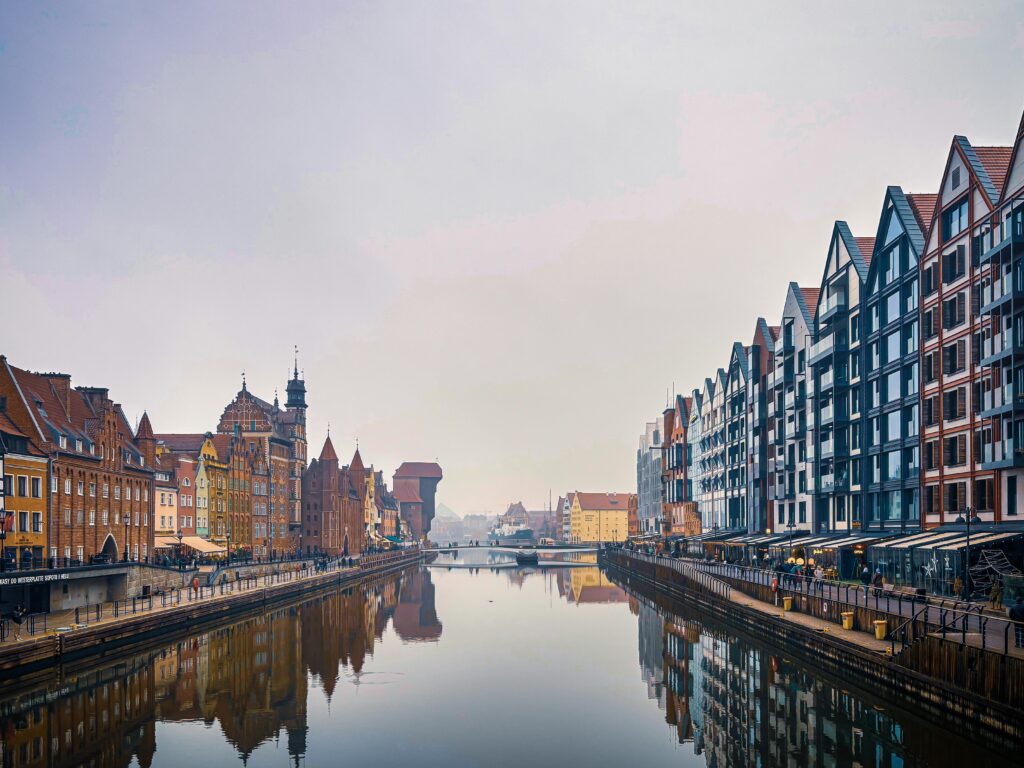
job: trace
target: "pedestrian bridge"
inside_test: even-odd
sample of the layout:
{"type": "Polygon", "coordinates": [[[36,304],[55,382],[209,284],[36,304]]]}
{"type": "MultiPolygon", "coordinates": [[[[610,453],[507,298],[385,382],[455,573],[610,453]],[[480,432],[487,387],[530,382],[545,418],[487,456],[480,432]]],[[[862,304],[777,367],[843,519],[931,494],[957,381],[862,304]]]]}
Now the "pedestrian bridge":
{"type": "MultiPolygon", "coordinates": [[[[582,562],[569,559],[561,559],[561,555],[593,554],[599,551],[599,547],[554,547],[483,545],[478,546],[461,545],[450,547],[440,547],[426,551],[442,554],[449,553],[457,555],[460,551],[467,552],[502,552],[514,555],[525,551],[536,552],[538,556],[538,563],[521,566],[536,568],[557,568],[594,567],[596,562],[582,562]]],[[[489,569],[496,570],[520,567],[514,560],[503,562],[466,562],[446,561],[440,562],[435,560],[425,564],[429,567],[443,569],[489,569]]]]}

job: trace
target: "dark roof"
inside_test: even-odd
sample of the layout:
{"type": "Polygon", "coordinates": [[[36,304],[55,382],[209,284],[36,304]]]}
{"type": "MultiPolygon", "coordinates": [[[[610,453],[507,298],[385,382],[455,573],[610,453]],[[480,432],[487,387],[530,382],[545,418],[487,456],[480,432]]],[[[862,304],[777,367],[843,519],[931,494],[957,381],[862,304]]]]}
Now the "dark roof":
{"type": "Polygon", "coordinates": [[[437,463],[429,462],[403,462],[395,473],[395,477],[442,478],[442,469],[437,463]]]}
{"type": "Polygon", "coordinates": [[[152,439],[154,435],[151,423],[147,412],[144,411],[137,428],[136,433],[136,439],[152,439]]]}

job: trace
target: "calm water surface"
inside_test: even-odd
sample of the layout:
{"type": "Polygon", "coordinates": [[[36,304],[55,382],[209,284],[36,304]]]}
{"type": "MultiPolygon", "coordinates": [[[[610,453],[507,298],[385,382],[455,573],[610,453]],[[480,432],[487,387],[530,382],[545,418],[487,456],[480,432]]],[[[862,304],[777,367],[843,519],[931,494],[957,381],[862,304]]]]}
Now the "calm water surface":
{"type": "Polygon", "coordinates": [[[595,567],[529,570],[489,568],[508,558],[476,552],[479,569],[421,568],[356,589],[325,593],[216,630],[177,636],[149,649],[0,684],[3,766],[338,766],[752,766],[761,765],[884,766],[1012,763],[906,712],[894,711],[786,659],[784,652],[741,639],[688,614],[685,606],[655,606],[647,596],[627,593],[595,567]]]}

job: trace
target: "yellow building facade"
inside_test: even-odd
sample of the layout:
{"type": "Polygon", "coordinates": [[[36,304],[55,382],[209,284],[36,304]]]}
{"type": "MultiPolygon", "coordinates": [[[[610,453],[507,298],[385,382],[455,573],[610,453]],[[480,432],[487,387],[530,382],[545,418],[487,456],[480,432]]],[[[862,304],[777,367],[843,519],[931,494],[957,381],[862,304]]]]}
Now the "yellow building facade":
{"type": "Polygon", "coordinates": [[[25,454],[7,453],[3,463],[5,498],[7,517],[6,557],[26,566],[30,563],[37,565],[48,557],[56,555],[47,551],[48,463],[46,458],[25,454]]]}
{"type": "Polygon", "coordinates": [[[629,510],[631,494],[611,493],[591,493],[578,492],[571,494],[570,517],[570,536],[572,543],[598,543],[623,542],[627,540],[629,533],[629,510]]]}

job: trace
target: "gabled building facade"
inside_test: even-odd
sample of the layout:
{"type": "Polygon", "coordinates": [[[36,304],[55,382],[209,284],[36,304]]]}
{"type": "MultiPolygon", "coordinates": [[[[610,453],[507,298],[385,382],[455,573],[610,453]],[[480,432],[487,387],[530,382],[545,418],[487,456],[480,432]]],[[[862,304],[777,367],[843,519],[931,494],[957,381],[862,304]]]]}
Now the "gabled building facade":
{"type": "Polygon", "coordinates": [[[747,347],[735,341],[724,380],[722,410],[724,446],[724,519],[721,525],[729,529],[746,529],[748,525],[748,398],[749,363],[747,347]]]}
{"type": "Polygon", "coordinates": [[[672,491],[663,478],[663,455],[671,450],[664,445],[663,439],[665,416],[659,416],[655,421],[647,422],[644,433],[640,436],[636,457],[638,512],[638,531],[642,534],[663,534],[665,514],[668,503],[664,495],[672,491]]]}
{"type": "Polygon", "coordinates": [[[985,392],[991,392],[993,365],[1002,359],[1006,348],[1013,350],[1011,327],[994,325],[992,313],[981,314],[981,291],[990,267],[981,263],[980,241],[971,237],[987,223],[999,202],[999,194],[1011,149],[1007,147],[974,147],[965,136],[955,136],[950,147],[928,235],[926,254],[920,264],[922,353],[921,358],[922,460],[923,467],[922,520],[926,528],[956,521],[968,507],[984,522],[994,521],[1000,476],[992,461],[984,469],[982,446],[986,441],[981,413],[985,392]]]}
{"type": "Polygon", "coordinates": [[[906,195],[898,185],[886,189],[860,314],[863,345],[860,369],[863,381],[862,396],[864,418],[860,436],[863,492],[862,515],[853,514],[853,522],[860,521],[864,530],[917,530],[921,523],[920,489],[921,477],[920,434],[920,312],[919,265],[926,244],[926,219],[934,208],[935,195],[906,195]]]}
{"type": "Polygon", "coordinates": [[[989,216],[979,215],[981,222],[975,229],[974,237],[984,275],[982,279],[981,319],[989,329],[983,350],[982,369],[988,386],[983,388],[981,409],[982,429],[981,470],[998,472],[992,513],[994,522],[1021,521],[1024,517],[1024,116],[1022,116],[1013,149],[1008,159],[998,207],[989,216]]]}
{"type": "Polygon", "coordinates": [[[772,518],[772,507],[768,497],[768,477],[767,465],[769,446],[767,409],[768,377],[774,366],[774,347],[780,328],[768,326],[764,318],[758,318],[752,340],[748,350],[747,427],[747,501],[748,507],[747,528],[750,533],[765,531],[772,518]]]}
{"type": "Polygon", "coordinates": [[[790,282],[780,324],[780,334],[775,346],[774,367],[768,381],[768,411],[770,444],[768,460],[769,476],[768,496],[774,507],[773,531],[780,532],[788,530],[811,532],[814,488],[811,475],[813,470],[813,453],[808,451],[808,435],[809,421],[813,422],[814,414],[808,403],[807,390],[811,372],[808,361],[815,324],[819,288],[804,288],[790,282]]]}
{"type": "Polygon", "coordinates": [[[811,437],[816,469],[817,493],[812,532],[849,531],[860,518],[863,411],[861,356],[861,302],[873,251],[873,238],[854,237],[846,222],[838,221],[834,224],[816,309],[816,341],[808,355],[812,370],[808,387],[815,426],[811,437]]]}

